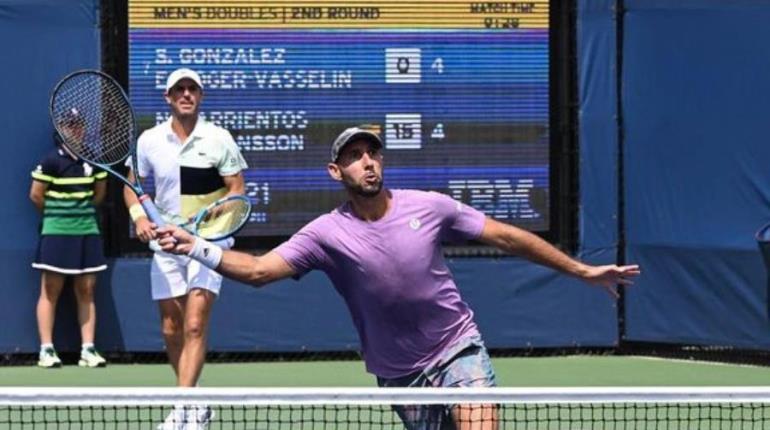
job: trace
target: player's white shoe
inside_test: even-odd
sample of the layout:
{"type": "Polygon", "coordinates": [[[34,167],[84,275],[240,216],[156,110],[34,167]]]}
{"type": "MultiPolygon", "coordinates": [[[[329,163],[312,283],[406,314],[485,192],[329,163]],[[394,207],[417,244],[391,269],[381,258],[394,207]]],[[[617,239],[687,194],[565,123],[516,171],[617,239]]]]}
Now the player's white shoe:
{"type": "Polygon", "coordinates": [[[45,348],[40,351],[39,356],[38,366],[44,368],[58,368],[62,366],[62,363],[58,356],[53,348],[45,348]]]}
{"type": "Polygon", "coordinates": [[[82,350],[80,359],[78,363],[79,367],[87,367],[91,368],[100,367],[106,367],[106,361],[93,347],[89,347],[82,350]]]}
{"type": "Polygon", "coordinates": [[[209,424],[213,419],[215,415],[214,410],[207,406],[187,406],[177,405],[169,414],[163,423],[157,426],[157,430],[203,430],[207,429],[209,424]]]}
{"type": "Polygon", "coordinates": [[[213,409],[208,406],[199,405],[189,407],[187,413],[187,420],[183,430],[205,430],[213,419],[215,414],[213,409]]]}
{"type": "Polygon", "coordinates": [[[185,407],[181,405],[177,405],[167,416],[163,422],[157,426],[157,430],[184,430],[185,426],[186,418],[186,412],[185,407]]]}

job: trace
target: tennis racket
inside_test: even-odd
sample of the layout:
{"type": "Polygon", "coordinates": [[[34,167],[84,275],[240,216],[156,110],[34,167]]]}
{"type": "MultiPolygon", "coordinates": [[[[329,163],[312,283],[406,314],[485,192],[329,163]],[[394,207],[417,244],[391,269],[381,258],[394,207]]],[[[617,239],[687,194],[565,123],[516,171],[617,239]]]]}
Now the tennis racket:
{"type": "Polygon", "coordinates": [[[174,224],[201,238],[214,241],[224,239],[235,235],[248,221],[252,209],[250,200],[246,196],[238,195],[220,199],[199,210],[193,217],[187,218],[181,216],[160,211],[161,216],[169,223],[174,224]]]}
{"type": "Polygon", "coordinates": [[[131,168],[138,179],[136,148],[136,128],[133,109],[124,91],[113,78],[97,70],[80,70],[67,75],[58,82],[53,91],[50,102],[49,113],[54,126],[65,147],[79,158],[108,172],[128,185],[137,196],[149,219],[158,226],[166,224],[149,195],[144,192],[138,180],[134,183],[114,169],[116,165],[131,155],[131,168]]]}

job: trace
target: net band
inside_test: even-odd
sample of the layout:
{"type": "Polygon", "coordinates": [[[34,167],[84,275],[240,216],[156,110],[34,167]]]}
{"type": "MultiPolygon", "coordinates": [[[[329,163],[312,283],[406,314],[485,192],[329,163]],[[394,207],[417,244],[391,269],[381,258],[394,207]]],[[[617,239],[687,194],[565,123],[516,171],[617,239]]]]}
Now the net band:
{"type": "Polygon", "coordinates": [[[679,404],[696,403],[770,403],[770,387],[606,387],[578,388],[571,387],[537,388],[293,388],[163,388],[45,387],[0,387],[0,405],[163,405],[179,403],[200,403],[230,405],[309,405],[330,404],[353,405],[394,404],[451,404],[466,403],[473,404],[502,403],[540,404],[623,403],[675,403],[679,404]]]}
{"type": "Polygon", "coordinates": [[[435,430],[451,428],[498,429],[700,429],[770,429],[770,387],[742,388],[683,387],[661,388],[495,388],[479,389],[445,388],[366,389],[354,388],[314,388],[310,389],[278,388],[253,389],[247,388],[27,388],[0,388],[0,429],[38,428],[53,429],[151,428],[218,429],[410,429],[435,430]]]}

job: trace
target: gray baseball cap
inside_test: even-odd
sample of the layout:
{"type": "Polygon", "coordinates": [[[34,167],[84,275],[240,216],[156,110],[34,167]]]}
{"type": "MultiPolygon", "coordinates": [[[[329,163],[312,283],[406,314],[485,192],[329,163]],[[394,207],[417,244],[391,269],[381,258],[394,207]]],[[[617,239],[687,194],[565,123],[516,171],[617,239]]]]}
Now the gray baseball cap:
{"type": "Polygon", "coordinates": [[[359,140],[364,140],[374,144],[381,149],[384,145],[379,135],[370,129],[364,128],[360,126],[352,127],[345,130],[333,141],[331,148],[331,161],[332,163],[336,162],[342,149],[349,143],[359,140]]]}

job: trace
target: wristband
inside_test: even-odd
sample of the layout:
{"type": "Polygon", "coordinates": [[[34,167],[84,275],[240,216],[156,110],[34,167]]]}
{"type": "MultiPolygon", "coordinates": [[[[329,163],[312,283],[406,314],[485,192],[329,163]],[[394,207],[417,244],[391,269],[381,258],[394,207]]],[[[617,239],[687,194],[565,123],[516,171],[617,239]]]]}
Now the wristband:
{"type": "Polygon", "coordinates": [[[210,269],[216,270],[222,260],[223,252],[222,248],[212,243],[200,238],[196,237],[194,244],[188,255],[189,256],[210,269]]]}
{"type": "Polygon", "coordinates": [[[142,206],[138,203],[131,205],[128,210],[132,221],[136,222],[136,220],[142,217],[146,217],[147,216],[142,206]]]}

